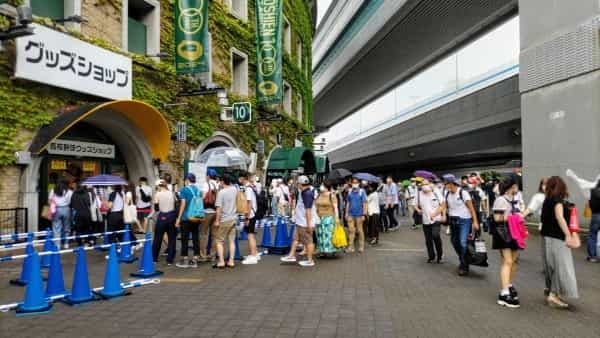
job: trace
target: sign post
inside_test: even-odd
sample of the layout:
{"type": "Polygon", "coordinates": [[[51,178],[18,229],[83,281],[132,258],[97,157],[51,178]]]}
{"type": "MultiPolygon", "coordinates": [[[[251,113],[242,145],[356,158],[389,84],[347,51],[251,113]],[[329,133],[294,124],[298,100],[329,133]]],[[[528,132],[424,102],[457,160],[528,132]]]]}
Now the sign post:
{"type": "Polygon", "coordinates": [[[252,115],[251,104],[250,102],[240,102],[238,103],[234,103],[232,108],[233,118],[233,122],[236,123],[250,123],[252,119],[252,115]]]}

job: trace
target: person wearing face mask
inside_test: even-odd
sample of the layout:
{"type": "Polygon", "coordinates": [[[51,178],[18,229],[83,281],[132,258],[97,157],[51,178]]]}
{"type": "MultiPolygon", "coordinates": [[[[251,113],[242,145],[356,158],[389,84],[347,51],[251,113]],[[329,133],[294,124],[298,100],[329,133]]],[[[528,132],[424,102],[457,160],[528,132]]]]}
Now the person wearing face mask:
{"type": "Polygon", "coordinates": [[[385,210],[389,221],[390,231],[398,230],[399,226],[395,216],[395,213],[398,207],[398,189],[391,176],[387,176],[386,180],[386,184],[383,189],[385,197],[385,210]]]}
{"type": "Polygon", "coordinates": [[[424,179],[421,185],[421,188],[417,196],[417,204],[415,208],[422,216],[423,231],[428,255],[427,263],[441,263],[443,255],[442,242],[440,236],[440,229],[442,220],[445,218],[443,212],[434,216],[434,214],[441,204],[442,198],[440,194],[427,179],[424,179]]]}
{"type": "Polygon", "coordinates": [[[368,207],[368,216],[367,220],[368,236],[370,239],[369,245],[374,245],[378,244],[379,233],[380,223],[380,214],[379,197],[380,193],[379,193],[372,184],[367,187],[368,197],[367,195],[368,207]]]}
{"type": "Polygon", "coordinates": [[[346,197],[346,204],[345,217],[347,221],[349,231],[347,252],[352,254],[355,250],[355,246],[354,242],[356,233],[358,232],[359,249],[358,250],[361,254],[364,250],[364,242],[365,238],[363,229],[363,225],[367,215],[367,197],[365,191],[360,188],[359,180],[356,178],[352,178],[351,187],[346,197]]]}
{"type": "Polygon", "coordinates": [[[317,251],[321,254],[335,254],[338,250],[332,243],[332,239],[334,228],[336,223],[339,223],[338,210],[338,203],[336,195],[330,180],[325,180],[320,187],[318,196],[316,202],[316,210],[320,220],[316,227],[317,247],[317,251]]]}
{"type": "MultiPolygon", "coordinates": [[[[519,254],[519,248],[514,240],[509,242],[505,241],[499,234],[495,225],[492,234],[493,241],[492,248],[500,251],[502,262],[500,271],[501,289],[497,302],[499,305],[511,308],[516,308],[520,307],[519,297],[517,291],[513,285],[513,281],[516,273],[517,264],[516,264],[519,254]]],[[[513,179],[507,178],[500,184],[500,191],[502,196],[496,199],[493,206],[494,220],[494,224],[506,224],[508,217],[512,214],[520,212],[516,195],[518,191],[518,185],[513,179]]]]}
{"type": "Polygon", "coordinates": [[[415,216],[416,195],[418,191],[416,179],[412,177],[411,182],[411,184],[407,187],[406,191],[406,198],[408,206],[408,216],[410,220],[412,220],[413,224],[411,226],[412,229],[416,229],[416,223],[414,222],[415,218],[415,216]]]}

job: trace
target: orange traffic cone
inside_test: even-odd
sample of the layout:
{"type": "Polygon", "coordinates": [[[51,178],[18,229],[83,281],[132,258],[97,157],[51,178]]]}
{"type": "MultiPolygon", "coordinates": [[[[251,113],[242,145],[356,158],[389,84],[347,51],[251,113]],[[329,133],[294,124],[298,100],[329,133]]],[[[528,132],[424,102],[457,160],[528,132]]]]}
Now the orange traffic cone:
{"type": "Polygon", "coordinates": [[[573,205],[570,209],[569,229],[571,233],[579,233],[580,231],[580,224],[578,219],[578,215],[577,208],[573,205]]]}

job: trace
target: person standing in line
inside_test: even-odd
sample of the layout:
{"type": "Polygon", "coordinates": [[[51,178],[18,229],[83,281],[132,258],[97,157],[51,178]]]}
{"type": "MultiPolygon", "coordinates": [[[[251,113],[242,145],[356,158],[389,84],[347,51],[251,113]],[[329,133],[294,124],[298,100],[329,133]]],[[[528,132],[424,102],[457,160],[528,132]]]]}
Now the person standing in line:
{"type": "Polygon", "coordinates": [[[577,299],[578,295],[577,281],[573,262],[572,249],[577,247],[577,239],[570,231],[568,225],[570,218],[568,204],[565,199],[569,196],[566,184],[559,176],[553,176],[548,179],[546,186],[546,197],[542,209],[541,220],[543,225],[541,233],[545,242],[545,258],[547,266],[546,272],[546,280],[550,287],[546,300],[549,306],[564,309],[568,308],[569,304],[564,301],[564,298],[577,299]]]}
{"type": "Polygon", "coordinates": [[[293,241],[288,255],[281,258],[281,262],[296,262],[296,258],[295,254],[298,243],[302,243],[305,249],[307,259],[297,263],[303,267],[311,267],[315,265],[313,257],[314,251],[313,233],[315,228],[315,224],[318,216],[314,206],[315,198],[315,194],[314,189],[310,186],[310,182],[307,176],[302,175],[298,177],[297,182],[299,186],[299,200],[296,204],[294,214],[296,225],[293,241]]]}
{"type": "Polygon", "coordinates": [[[258,175],[254,175],[254,186],[257,193],[259,195],[261,194],[262,190],[263,187],[261,181],[260,183],[260,179],[258,175]]]}
{"type": "Polygon", "coordinates": [[[199,260],[202,262],[206,262],[215,258],[216,258],[216,241],[211,241],[211,245],[210,252],[207,253],[208,239],[214,231],[214,224],[216,212],[215,208],[216,198],[218,190],[217,174],[216,170],[209,168],[207,171],[206,180],[203,185],[202,192],[203,190],[203,196],[205,216],[202,222],[200,232],[200,256],[199,260]]]}
{"type": "Polygon", "coordinates": [[[399,207],[401,214],[402,212],[402,217],[406,217],[406,210],[407,208],[406,203],[406,199],[405,190],[403,186],[399,183],[398,184],[398,195],[399,207]]]}
{"type": "Polygon", "coordinates": [[[167,256],[166,261],[169,266],[173,264],[175,256],[176,246],[176,232],[175,223],[177,216],[177,212],[175,209],[175,197],[173,192],[169,191],[165,181],[160,179],[155,182],[156,190],[153,201],[155,211],[158,212],[155,225],[154,238],[152,244],[153,260],[157,263],[160,252],[163,238],[166,232],[168,238],[167,247],[167,256]]]}
{"type": "Polygon", "coordinates": [[[179,193],[181,199],[179,211],[175,226],[181,229],[181,260],[176,265],[177,267],[184,268],[197,268],[200,253],[199,242],[199,223],[191,221],[187,217],[192,200],[197,196],[202,196],[202,193],[196,185],[196,178],[194,174],[188,173],[184,181],[184,186],[179,193]],[[188,254],[190,233],[191,233],[193,245],[193,258],[189,259],[188,254]]]}
{"type": "Polygon", "coordinates": [[[399,226],[396,218],[395,213],[398,207],[398,191],[397,186],[394,182],[392,176],[387,176],[385,186],[383,190],[385,195],[385,207],[386,213],[390,223],[390,231],[394,231],[398,230],[399,226]]]}
{"type": "Polygon", "coordinates": [[[479,231],[479,226],[469,193],[460,187],[460,183],[453,174],[448,174],[443,176],[446,188],[446,194],[439,209],[432,215],[435,217],[446,211],[451,231],[451,242],[459,258],[460,262],[458,269],[458,276],[466,276],[469,272],[469,264],[466,258],[467,248],[467,240],[472,231],[479,231]]]}
{"type": "MultiPolygon", "coordinates": [[[[129,183],[126,187],[124,206],[124,212],[128,212],[129,207],[133,208],[135,211],[130,214],[133,223],[128,224],[129,225],[130,239],[133,243],[137,243],[134,229],[140,229],[141,225],[139,220],[137,216],[137,207],[135,203],[138,198],[136,191],[136,185],[133,183],[129,183]]],[[[150,199],[153,196],[149,195],[150,199]]],[[[125,223],[125,216],[124,221],[125,223]]]]}
{"type": "Polygon", "coordinates": [[[230,174],[226,173],[222,177],[221,182],[222,186],[217,194],[216,205],[216,212],[214,226],[215,231],[214,236],[214,240],[216,241],[218,261],[213,267],[220,269],[227,267],[233,268],[235,265],[234,261],[235,255],[235,241],[236,231],[235,226],[237,218],[236,202],[237,192],[237,188],[233,185],[234,179],[230,174]],[[229,252],[229,260],[225,264],[225,251],[224,247],[227,240],[229,252]]]}
{"type": "Polygon", "coordinates": [[[320,190],[316,202],[316,208],[320,221],[316,227],[317,247],[317,251],[322,254],[333,254],[339,250],[333,246],[332,242],[333,232],[336,224],[339,223],[338,201],[331,181],[326,180],[320,185],[320,190]]]}
{"type": "Polygon", "coordinates": [[[425,242],[428,254],[428,258],[427,263],[433,263],[434,261],[439,264],[442,262],[443,254],[442,242],[440,236],[441,221],[443,220],[444,216],[443,212],[434,216],[433,216],[440,207],[443,197],[436,191],[428,180],[424,179],[421,186],[421,190],[417,196],[417,203],[415,207],[416,211],[422,215],[423,231],[425,238],[425,242]]]}
{"type": "Polygon", "coordinates": [[[67,240],[63,239],[70,234],[71,229],[71,209],[70,207],[72,192],[68,187],[68,183],[65,179],[60,179],[49,194],[48,205],[55,204],[56,208],[56,212],[53,216],[52,221],[52,229],[54,238],[60,238],[60,247],[68,249],[69,245],[67,240]]]}
{"type": "Polygon", "coordinates": [[[290,196],[289,188],[282,179],[279,179],[279,184],[276,192],[277,196],[278,214],[284,217],[290,217],[290,196]]]}
{"type": "Polygon", "coordinates": [[[358,231],[359,253],[364,252],[364,242],[365,238],[363,230],[363,224],[368,213],[367,197],[365,191],[360,188],[359,180],[356,178],[352,178],[350,190],[346,197],[346,201],[345,218],[347,221],[349,234],[348,239],[348,247],[345,252],[352,253],[355,251],[355,243],[354,243],[356,234],[358,231]]]}
{"type": "MultiPolygon", "coordinates": [[[[502,262],[500,272],[501,289],[497,301],[499,305],[511,308],[516,308],[520,307],[518,293],[513,284],[517,267],[517,262],[519,255],[519,248],[515,240],[507,242],[504,237],[499,235],[497,230],[499,226],[494,226],[491,231],[493,242],[492,248],[500,251],[501,258],[502,262]]],[[[500,192],[502,196],[496,199],[493,208],[493,214],[494,224],[504,224],[504,227],[508,227],[508,217],[513,214],[520,213],[519,204],[516,195],[518,191],[518,184],[511,178],[506,178],[500,185],[500,192]]]]}
{"type": "Polygon", "coordinates": [[[411,183],[406,189],[406,197],[408,209],[408,216],[410,220],[412,223],[411,227],[412,229],[416,229],[415,217],[416,195],[418,190],[417,185],[416,178],[411,178],[411,183]]]}
{"type": "MultiPolygon", "coordinates": [[[[91,234],[91,228],[92,224],[91,217],[91,202],[90,195],[85,186],[79,185],[72,195],[70,203],[70,207],[72,210],[73,222],[77,235],[80,236],[91,234]]],[[[77,238],[78,246],[82,246],[84,241],[82,238],[77,238]]],[[[90,238],[85,238],[85,243],[90,243],[90,238]]]]}
{"type": "Polygon", "coordinates": [[[368,236],[370,239],[369,245],[378,245],[380,222],[379,224],[380,217],[379,194],[373,185],[369,185],[367,188],[368,193],[367,200],[367,209],[368,217],[367,221],[368,227],[368,236]]]}
{"type": "Polygon", "coordinates": [[[247,234],[248,240],[248,256],[241,263],[245,265],[252,265],[257,264],[260,259],[257,248],[256,237],[256,217],[255,217],[257,209],[257,194],[249,179],[249,173],[244,171],[239,174],[240,190],[244,192],[246,201],[247,201],[246,214],[242,215],[244,223],[244,230],[247,234]]]}
{"type": "Polygon", "coordinates": [[[148,218],[152,211],[152,190],[148,183],[148,179],[145,177],[140,177],[139,180],[138,185],[135,189],[135,203],[137,211],[138,227],[134,232],[138,234],[148,232],[148,218]]]}
{"type": "Polygon", "coordinates": [[[595,181],[588,181],[579,177],[569,168],[566,173],[567,177],[569,177],[576,183],[583,195],[588,202],[592,213],[591,217],[589,233],[587,243],[587,249],[588,255],[585,259],[591,263],[597,263],[599,260],[597,253],[597,248],[598,232],[600,229],[600,174],[596,177],[595,181]]]}
{"type": "Polygon", "coordinates": [[[389,220],[387,219],[386,206],[386,200],[384,191],[385,187],[385,183],[380,183],[377,189],[379,201],[379,216],[380,218],[379,223],[382,228],[381,230],[384,232],[387,232],[389,228],[389,220]]]}
{"type": "MultiPolygon", "coordinates": [[[[108,208],[107,223],[108,231],[112,232],[119,231],[124,229],[124,222],[123,213],[125,205],[125,196],[123,192],[123,187],[120,185],[115,185],[112,192],[110,192],[108,199],[108,208]]],[[[111,243],[115,243],[117,240],[122,241],[123,237],[123,233],[116,234],[112,233],[109,237],[111,243]]]]}

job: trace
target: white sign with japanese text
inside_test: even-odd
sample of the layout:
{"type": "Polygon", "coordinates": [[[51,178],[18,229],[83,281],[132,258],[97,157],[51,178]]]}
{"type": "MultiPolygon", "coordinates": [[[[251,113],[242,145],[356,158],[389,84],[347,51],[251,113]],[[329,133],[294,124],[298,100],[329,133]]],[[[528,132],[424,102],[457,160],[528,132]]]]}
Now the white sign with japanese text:
{"type": "Polygon", "coordinates": [[[34,35],[23,37],[16,39],[16,62],[15,77],[43,83],[72,90],[110,99],[132,99],[132,62],[130,58],[111,52],[68,35],[33,23],[34,35]]]}
{"type": "Polygon", "coordinates": [[[56,139],[49,144],[47,148],[48,153],[51,154],[64,155],[82,157],[115,158],[115,145],[66,140],[56,139]]]}

